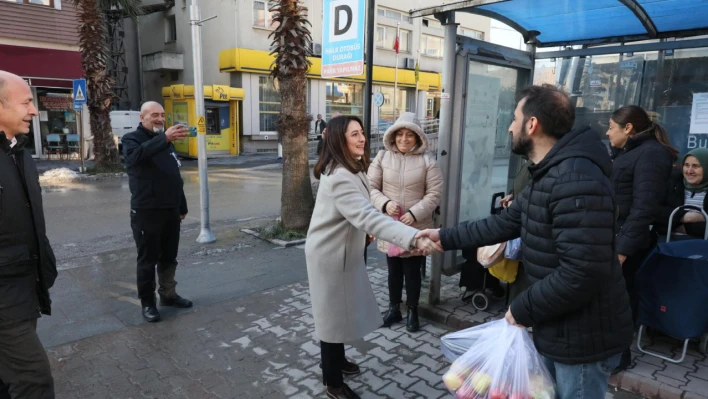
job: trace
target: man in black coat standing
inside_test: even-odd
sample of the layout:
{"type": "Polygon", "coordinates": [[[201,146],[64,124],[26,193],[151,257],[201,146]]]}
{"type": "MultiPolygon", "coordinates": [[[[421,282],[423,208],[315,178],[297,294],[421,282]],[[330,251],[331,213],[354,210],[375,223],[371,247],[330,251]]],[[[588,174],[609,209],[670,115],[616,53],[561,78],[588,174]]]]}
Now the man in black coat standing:
{"type": "Polygon", "coordinates": [[[177,295],[175,278],[181,221],[186,217],[188,211],[179,167],[181,166],[172,143],[189,135],[188,127],[176,124],[165,131],[165,111],[158,102],[146,102],[141,109],[141,122],[136,131],[126,134],[122,140],[126,166],[131,194],[131,226],[138,251],[137,264],[137,280],[138,294],[141,301],[143,317],[150,322],[159,321],[160,315],[156,307],[155,288],[155,266],[156,264],[159,283],[160,305],[187,308],[192,307],[192,302],[177,295]]]}
{"type": "Polygon", "coordinates": [[[317,155],[320,155],[323,147],[323,142],[325,131],[328,124],[322,119],[322,115],[318,113],[317,118],[315,125],[315,133],[317,137],[318,142],[317,149],[317,155]]]}
{"type": "Polygon", "coordinates": [[[0,284],[0,399],[54,399],[54,385],[48,358],[36,332],[37,320],[42,314],[51,315],[49,290],[57,277],[56,262],[52,249],[47,238],[38,173],[30,153],[24,149],[32,120],[39,113],[33,104],[32,90],[21,77],[0,70],[0,171],[0,284]]]}
{"type": "Polygon", "coordinates": [[[440,242],[445,250],[485,246],[521,237],[523,244],[523,261],[531,286],[514,299],[505,317],[511,325],[533,327],[534,343],[556,381],[559,398],[604,398],[610,374],[619,363],[621,353],[630,346],[634,331],[630,307],[615,244],[616,208],[610,177],[612,168],[608,152],[597,134],[588,129],[572,130],[575,117],[575,109],[567,96],[551,86],[533,86],[522,91],[522,100],[518,103],[510,129],[513,153],[527,156],[534,164],[528,168],[532,179],[505,211],[482,220],[440,230],[428,230],[418,234],[440,242]]]}

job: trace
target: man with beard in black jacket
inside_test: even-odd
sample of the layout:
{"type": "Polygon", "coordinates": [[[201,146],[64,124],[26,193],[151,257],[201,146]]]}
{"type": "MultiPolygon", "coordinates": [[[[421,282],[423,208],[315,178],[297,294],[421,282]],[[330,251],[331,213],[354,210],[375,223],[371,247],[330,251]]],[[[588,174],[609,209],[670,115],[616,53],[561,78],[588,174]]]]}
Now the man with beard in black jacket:
{"type": "Polygon", "coordinates": [[[52,249],[47,238],[38,173],[30,152],[25,150],[33,117],[39,114],[33,103],[32,90],[21,77],[0,70],[0,171],[0,274],[0,399],[50,399],[55,397],[53,381],[48,358],[36,332],[37,320],[42,314],[51,315],[49,290],[57,277],[56,262],[52,249]]]}
{"type": "Polygon", "coordinates": [[[506,316],[507,322],[518,326],[533,327],[534,343],[555,379],[559,398],[595,399],[604,397],[611,371],[618,365],[621,353],[630,345],[634,332],[629,301],[615,246],[616,207],[610,177],[612,168],[608,152],[597,134],[588,129],[571,130],[575,119],[575,109],[565,94],[551,86],[532,86],[522,91],[522,98],[516,108],[510,129],[513,153],[526,156],[534,163],[528,168],[531,175],[529,184],[504,212],[482,220],[440,230],[428,230],[418,234],[440,242],[445,250],[481,247],[521,237],[523,244],[523,261],[531,286],[514,299],[506,316]]]}
{"type": "Polygon", "coordinates": [[[183,182],[179,169],[181,165],[172,143],[189,135],[188,127],[179,124],[171,127],[165,131],[165,111],[158,102],[146,102],[141,108],[141,122],[136,131],[126,134],[122,140],[126,166],[131,194],[131,226],[138,251],[137,264],[137,280],[138,294],[141,301],[143,317],[150,322],[160,321],[160,315],[156,307],[155,288],[155,264],[157,268],[159,284],[160,305],[187,308],[192,307],[192,302],[177,295],[175,278],[181,222],[187,215],[187,204],[183,189],[183,182]]]}

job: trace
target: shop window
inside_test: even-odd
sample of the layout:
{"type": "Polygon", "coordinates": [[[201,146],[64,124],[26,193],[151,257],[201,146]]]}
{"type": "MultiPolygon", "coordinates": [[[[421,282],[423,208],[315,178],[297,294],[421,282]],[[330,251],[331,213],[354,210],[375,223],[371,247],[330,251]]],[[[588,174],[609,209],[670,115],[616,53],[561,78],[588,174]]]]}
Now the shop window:
{"type": "Polygon", "coordinates": [[[327,82],[326,109],[326,119],[330,119],[336,112],[344,115],[353,115],[363,117],[363,84],[332,82],[327,82]]]}
{"type": "Polygon", "coordinates": [[[471,29],[458,27],[458,33],[459,35],[468,37],[479,40],[484,40],[484,32],[479,31],[471,29]]]}
{"type": "Polygon", "coordinates": [[[73,102],[71,89],[59,89],[37,88],[37,102],[39,114],[41,143],[43,153],[47,155],[47,142],[46,137],[50,134],[56,134],[60,136],[61,140],[66,141],[66,136],[70,134],[78,134],[76,119],[76,114],[73,108],[73,102]]]}
{"type": "Polygon", "coordinates": [[[259,108],[260,130],[262,132],[277,132],[277,123],[281,108],[281,99],[279,91],[275,87],[271,78],[264,76],[259,76],[259,108]]]}
{"type": "Polygon", "coordinates": [[[176,42],[177,40],[177,33],[176,20],[175,16],[170,16],[166,18],[166,31],[165,42],[167,43],[176,42]]]}
{"type": "Polygon", "coordinates": [[[253,0],[253,26],[266,29],[274,29],[278,27],[277,23],[273,22],[273,13],[269,10],[277,4],[271,1],[257,0],[253,0]]]}
{"type": "Polygon", "coordinates": [[[427,35],[423,34],[421,37],[421,50],[422,54],[429,57],[442,58],[443,56],[443,48],[444,38],[435,36],[427,35]]]}
{"type": "MultiPolygon", "coordinates": [[[[394,46],[397,28],[388,26],[378,25],[376,32],[376,47],[382,49],[393,50],[394,46]]],[[[402,29],[400,29],[400,35],[399,52],[410,53],[410,43],[411,31],[402,29]]]]}
{"type": "Polygon", "coordinates": [[[386,86],[380,88],[380,90],[384,96],[384,104],[379,109],[379,118],[380,130],[385,130],[386,127],[394,122],[397,117],[400,117],[401,114],[408,111],[408,90],[399,88],[397,92],[396,103],[396,112],[395,117],[393,112],[394,100],[393,102],[394,91],[393,87],[386,86]]]}
{"type": "Polygon", "coordinates": [[[377,14],[380,16],[397,21],[405,22],[407,23],[411,23],[411,19],[409,16],[402,12],[392,10],[379,7],[377,10],[377,14]]]}
{"type": "Polygon", "coordinates": [[[5,0],[3,1],[8,1],[13,3],[24,4],[37,5],[41,6],[54,7],[54,0],[5,0]]]}

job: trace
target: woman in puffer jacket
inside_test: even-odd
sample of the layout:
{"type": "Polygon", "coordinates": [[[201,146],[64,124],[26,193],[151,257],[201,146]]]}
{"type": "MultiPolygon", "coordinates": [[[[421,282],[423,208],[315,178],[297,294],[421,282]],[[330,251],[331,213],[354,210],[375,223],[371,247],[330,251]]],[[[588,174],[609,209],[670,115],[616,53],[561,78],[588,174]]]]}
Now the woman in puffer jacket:
{"type": "MultiPolygon", "coordinates": [[[[420,229],[433,228],[432,216],[441,199],[443,181],[441,171],[433,156],[427,153],[428,141],[421,127],[415,123],[415,113],[405,113],[384,133],[384,144],[386,149],[379,152],[368,170],[372,205],[392,217],[399,217],[404,224],[420,229]]],[[[403,282],[405,277],[408,314],[407,312],[406,330],[413,332],[419,330],[418,307],[422,280],[421,271],[426,259],[422,256],[400,257],[391,257],[387,255],[390,308],[383,316],[383,326],[389,327],[394,323],[402,321],[401,307],[403,282]]],[[[377,247],[381,252],[388,253],[388,243],[379,240],[377,247]]]]}
{"type": "MultiPolygon", "coordinates": [[[[637,320],[638,299],[636,294],[635,275],[647,255],[656,243],[656,233],[650,229],[657,222],[656,218],[661,213],[673,164],[677,157],[678,152],[670,143],[667,132],[659,125],[653,122],[642,108],[633,105],[622,107],[614,112],[609,121],[608,137],[612,147],[613,169],[611,180],[614,188],[616,204],[618,208],[617,223],[619,228],[616,234],[616,249],[622,268],[630,299],[634,321],[637,320]]],[[[616,371],[625,370],[631,366],[631,351],[627,348],[616,371]]]]}

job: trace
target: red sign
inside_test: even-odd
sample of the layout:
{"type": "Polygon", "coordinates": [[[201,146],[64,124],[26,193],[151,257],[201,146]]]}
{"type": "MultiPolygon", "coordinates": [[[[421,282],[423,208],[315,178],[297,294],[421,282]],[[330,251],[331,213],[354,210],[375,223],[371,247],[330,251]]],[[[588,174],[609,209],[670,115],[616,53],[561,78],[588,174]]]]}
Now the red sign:
{"type": "Polygon", "coordinates": [[[41,96],[39,98],[40,108],[47,110],[71,110],[73,105],[73,100],[70,94],[65,95],[41,96]]]}

